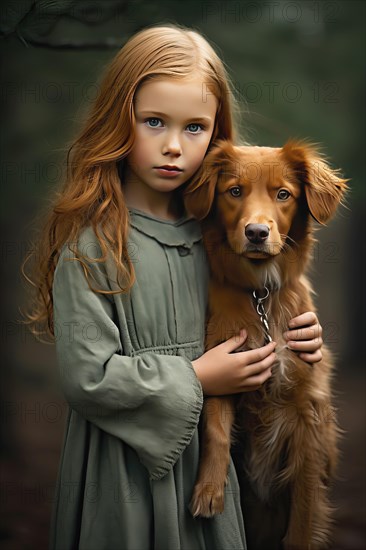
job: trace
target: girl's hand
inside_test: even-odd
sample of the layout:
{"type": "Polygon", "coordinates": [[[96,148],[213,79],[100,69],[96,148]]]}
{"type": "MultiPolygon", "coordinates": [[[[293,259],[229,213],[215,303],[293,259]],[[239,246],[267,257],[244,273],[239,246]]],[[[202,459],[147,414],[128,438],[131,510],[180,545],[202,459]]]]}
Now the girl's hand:
{"type": "Polygon", "coordinates": [[[319,362],[322,358],[321,348],[323,343],[322,336],[322,328],[315,313],[313,312],[307,312],[294,318],[289,321],[289,330],[283,334],[284,338],[288,340],[287,345],[291,350],[300,352],[299,357],[303,360],[309,363],[314,363],[319,362]]]}
{"type": "Polygon", "coordinates": [[[235,349],[242,345],[245,341],[247,337],[246,331],[242,330],[240,334],[235,336],[211,349],[206,352],[200,357],[192,362],[193,367],[198,378],[201,384],[205,395],[225,395],[257,390],[271,375],[271,368],[276,358],[274,351],[276,343],[272,342],[262,347],[253,350],[231,353],[235,349]]]}

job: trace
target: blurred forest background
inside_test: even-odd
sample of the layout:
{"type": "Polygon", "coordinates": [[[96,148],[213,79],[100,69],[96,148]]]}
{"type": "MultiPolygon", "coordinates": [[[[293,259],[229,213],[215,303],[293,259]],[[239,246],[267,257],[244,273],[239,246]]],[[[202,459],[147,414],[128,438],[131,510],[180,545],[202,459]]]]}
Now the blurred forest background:
{"type": "Polygon", "coordinates": [[[364,378],[365,325],[364,308],[365,168],[365,1],[262,0],[244,1],[46,0],[7,0],[1,6],[2,84],[1,239],[3,294],[1,313],[4,350],[1,371],[2,416],[0,457],[1,473],[1,547],[5,549],[47,549],[50,514],[67,410],[59,388],[54,345],[37,342],[18,321],[26,308],[27,288],[20,274],[20,265],[29,249],[34,229],[49,200],[49,194],[61,183],[66,171],[66,152],[80,121],[96,94],[100,76],[106,64],[135,32],[151,24],[174,22],[197,29],[213,44],[228,68],[242,112],[241,127],[243,138],[257,145],[281,146],[290,137],[307,138],[322,145],[333,166],[341,168],[351,187],[346,208],[341,208],[335,219],[319,231],[311,278],[318,293],[316,301],[325,341],[335,352],[337,361],[335,384],[340,425],[345,431],[339,477],[334,486],[334,498],[337,508],[333,550],[360,550],[365,548],[365,482],[364,378]]]}

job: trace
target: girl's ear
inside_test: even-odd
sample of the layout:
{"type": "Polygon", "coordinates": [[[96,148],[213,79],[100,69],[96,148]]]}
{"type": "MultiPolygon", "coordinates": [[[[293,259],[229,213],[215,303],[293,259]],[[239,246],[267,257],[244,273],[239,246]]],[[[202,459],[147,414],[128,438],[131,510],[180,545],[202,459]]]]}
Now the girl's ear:
{"type": "Polygon", "coordinates": [[[225,167],[229,160],[235,158],[235,154],[233,146],[228,140],[218,140],[212,148],[206,155],[201,167],[192,178],[186,187],[183,188],[182,194],[185,207],[187,212],[199,220],[202,220],[208,216],[212,207],[215,195],[215,191],[219,178],[224,171],[225,167]]]}
{"type": "Polygon", "coordinates": [[[290,140],[283,147],[282,152],[296,174],[297,178],[304,186],[307,203],[311,215],[319,224],[324,225],[334,214],[339,204],[343,204],[342,200],[349,187],[347,185],[348,179],[343,178],[339,175],[340,170],[331,168],[330,166],[318,151],[315,145],[306,142],[290,140]]]}

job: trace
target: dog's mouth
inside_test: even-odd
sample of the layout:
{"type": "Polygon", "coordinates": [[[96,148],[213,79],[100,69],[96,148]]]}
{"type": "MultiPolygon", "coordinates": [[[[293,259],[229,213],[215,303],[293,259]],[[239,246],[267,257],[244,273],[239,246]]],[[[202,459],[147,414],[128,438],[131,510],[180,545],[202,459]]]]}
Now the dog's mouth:
{"type": "Polygon", "coordinates": [[[251,244],[247,244],[244,248],[242,254],[244,256],[251,259],[266,259],[275,256],[279,253],[277,249],[279,247],[272,247],[267,244],[265,245],[251,244]]]}
{"type": "Polygon", "coordinates": [[[252,260],[265,261],[277,257],[283,251],[283,243],[275,241],[268,241],[260,243],[256,242],[244,242],[240,239],[230,238],[232,236],[226,234],[226,238],[224,240],[226,247],[236,255],[252,260]]]}

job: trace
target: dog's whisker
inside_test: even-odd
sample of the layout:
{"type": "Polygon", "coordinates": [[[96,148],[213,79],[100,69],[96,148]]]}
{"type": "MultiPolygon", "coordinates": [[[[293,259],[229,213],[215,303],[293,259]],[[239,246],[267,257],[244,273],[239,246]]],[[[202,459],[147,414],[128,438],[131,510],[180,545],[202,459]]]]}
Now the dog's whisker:
{"type": "Polygon", "coordinates": [[[299,244],[293,239],[288,235],[287,235],[280,233],[280,235],[284,240],[284,244],[288,246],[290,245],[285,241],[289,240],[291,241],[293,245],[297,248],[299,247],[299,244]]]}
{"type": "Polygon", "coordinates": [[[284,242],[282,243],[281,244],[281,252],[283,251],[287,252],[287,251],[291,250],[291,246],[288,243],[284,242]]]}

